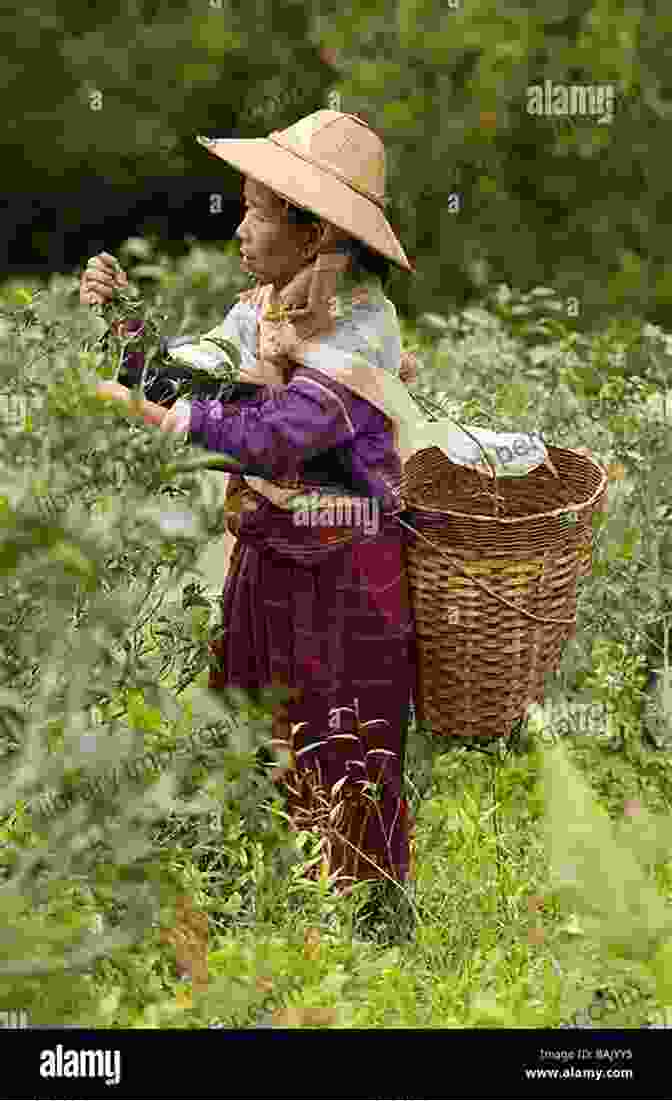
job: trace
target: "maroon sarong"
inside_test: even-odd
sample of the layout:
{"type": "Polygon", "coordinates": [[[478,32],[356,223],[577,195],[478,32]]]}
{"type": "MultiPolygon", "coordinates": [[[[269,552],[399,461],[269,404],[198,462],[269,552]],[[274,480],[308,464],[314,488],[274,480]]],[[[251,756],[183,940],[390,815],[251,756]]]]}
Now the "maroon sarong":
{"type": "MultiPolygon", "coordinates": [[[[212,637],[209,688],[224,693],[233,686],[257,701],[267,688],[281,686],[292,693],[284,711],[287,724],[308,723],[295,733],[295,752],[318,741],[325,744],[298,757],[297,771],[318,769],[326,791],[345,775],[343,817],[330,853],[329,868],[355,880],[381,878],[383,872],[401,882],[407,878],[409,865],[409,821],[402,785],[405,746],[415,662],[415,637],[409,595],[403,530],[392,516],[381,515],[378,533],[370,536],[361,529],[296,527],[292,515],[265,500],[256,511],[241,513],[238,540],[222,596],[222,624],[212,637]],[[385,720],[359,730],[365,745],[343,735],[356,733],[352,712],[338,708],[358,708],[360,723],[385,720]],[[368,798],[362,798],[362,781],[369,780],[368,798]]],[[[290,815],[307,807],[305,789],[299,797],[284,787],[290,815]]]]}

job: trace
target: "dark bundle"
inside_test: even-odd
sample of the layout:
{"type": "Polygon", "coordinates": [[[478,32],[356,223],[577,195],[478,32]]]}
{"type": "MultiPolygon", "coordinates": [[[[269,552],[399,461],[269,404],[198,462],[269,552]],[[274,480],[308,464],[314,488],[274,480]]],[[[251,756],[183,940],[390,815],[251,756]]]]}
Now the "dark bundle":
{"type": "Polygon", "coordinates": [[[162,336],[153,317],[139,298],[116,294],[114,304],[108,303],[100,309],[102,316],[111,323],[100,343],[107,349],[112,339],[132,339],[132,343],[125,349],[116,381],[132,389],[143,382],[143,394],[146,399],[169,409],[179,397],[200,400],[216,399],[227,402],[250,400],[258,397],[260,385],[238,381],[240,354],[238,348],[229,340],[212,339],[212,343],[225,353],[228,360],[214,371],[196,368],[180,361],[174,354],[181,346],[197,343],[203,338],[196,336],[183,336],[170,339],[162,336]]]}

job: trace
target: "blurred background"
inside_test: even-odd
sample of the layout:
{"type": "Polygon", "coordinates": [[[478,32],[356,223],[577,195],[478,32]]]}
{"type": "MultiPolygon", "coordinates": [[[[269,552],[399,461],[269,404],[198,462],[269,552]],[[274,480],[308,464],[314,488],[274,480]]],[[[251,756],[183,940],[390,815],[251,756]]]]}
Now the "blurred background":
{"type": "Polygon", "coordinates": [[[240,219],[241,177],[199,147],[194,136],[260,137],[326,105],[335,90],[345,111],[361,114],[384,139],[388,153],[388,215],[418,271],[414,278],[395,272],[388,293],[404,316],[463,305],[497,282],[522,289],[548,284],[564,299],[578,300],[577,327],[635,313],[664,326],[672,321],[672,274],[669,266],[672,201],[666,167],[672,108],[672,76],[669,65],[672,13],[664,0],[564,0],[499,4],[491,0],[373,0],[345,5],[328,0],[179,0],[68,3],[66,14],[55,0],[38,0],[0,14],[2,69],[0,279],[70,274],[101,249],[113,252],[130,236],[153,238],[162,252],[179,258],[196,242],[217,244],[229,241],[240,219]],[[614,118],[529,113],[529,87],[545,83],[612,87],[614,118]]]}

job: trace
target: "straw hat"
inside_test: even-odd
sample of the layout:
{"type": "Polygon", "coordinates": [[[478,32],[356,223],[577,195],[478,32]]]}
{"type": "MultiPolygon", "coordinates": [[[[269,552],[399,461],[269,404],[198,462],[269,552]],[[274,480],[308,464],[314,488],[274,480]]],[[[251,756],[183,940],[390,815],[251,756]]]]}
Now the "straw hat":
{"type": "Polygon", "coordinates": [[[363,120],[354,115],[326,109],[316,111],[284,130],[271,132],[266,139],[209,139],[198,135],[197,140],[210,152],[295,205],[314,213],[363,243],[405,271],[413,271],[402,247],[383,212],[385,201],[385,153],[382,141],[363,120]]]}

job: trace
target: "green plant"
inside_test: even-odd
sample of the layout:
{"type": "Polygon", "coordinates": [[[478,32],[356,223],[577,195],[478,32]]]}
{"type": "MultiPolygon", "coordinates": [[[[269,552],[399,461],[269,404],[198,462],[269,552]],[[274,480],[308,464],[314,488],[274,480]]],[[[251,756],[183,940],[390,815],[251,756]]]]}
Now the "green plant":
{"type": "MultiPolygon", "coordinates": [[[[109,991],[101,990],[98,963],[105,958],[121,968],[144,943],[148,955],[160,911],[195,873],[197,856],[179,864],[154,831],[173,816],[202,818],[221,808],[259,802],[262,796],[246,780],[254,767],[249,744],[207,752],[192,726],[185,754],[168,768],[123,772],[130,759],[165,747],[192,722],[180,708],[176,691],[190,686],[207,664],[207,641],[191,616],[194,607],[206,610],[209,602],[194,589],[184,593],[183,612],[166,616],[171,631],[148,646],[147,623],[156,617],[169,587],[191,565],[204,537],[219,531],[217,512],[204,503],[199,481],[177,475],[175,489],[186,507],[157,507],[175,442],[128,419],[125,412],[102,407],[92,396],[91,383],[115,362],[114,351],[92,350],[100,328],[88,312],[67,308],[70,287],[58,283],[53,292],[24,297],[5,310],[0,373],[5,390],[24,398],[30,412],[23,422],[2,424],[0,552],[3,617],[0,639],[4,883],[0,975],[4,1000],[39,1016],[109,1022],[109,991]],[[91,933],[87,921],[92,914],[103,918],[107,934],[91,933]],[[46,794],[51,812],[42,814],[46,794]]],[[[118,1007],[123,1021],[166,996],[162,978],[149,981],[146,961],[140,1007],[124,995],[118,1007]]],[[[202,729],[228,716],[206,690],[192,691],[192,708],[198,702],[202,729]]]]}

